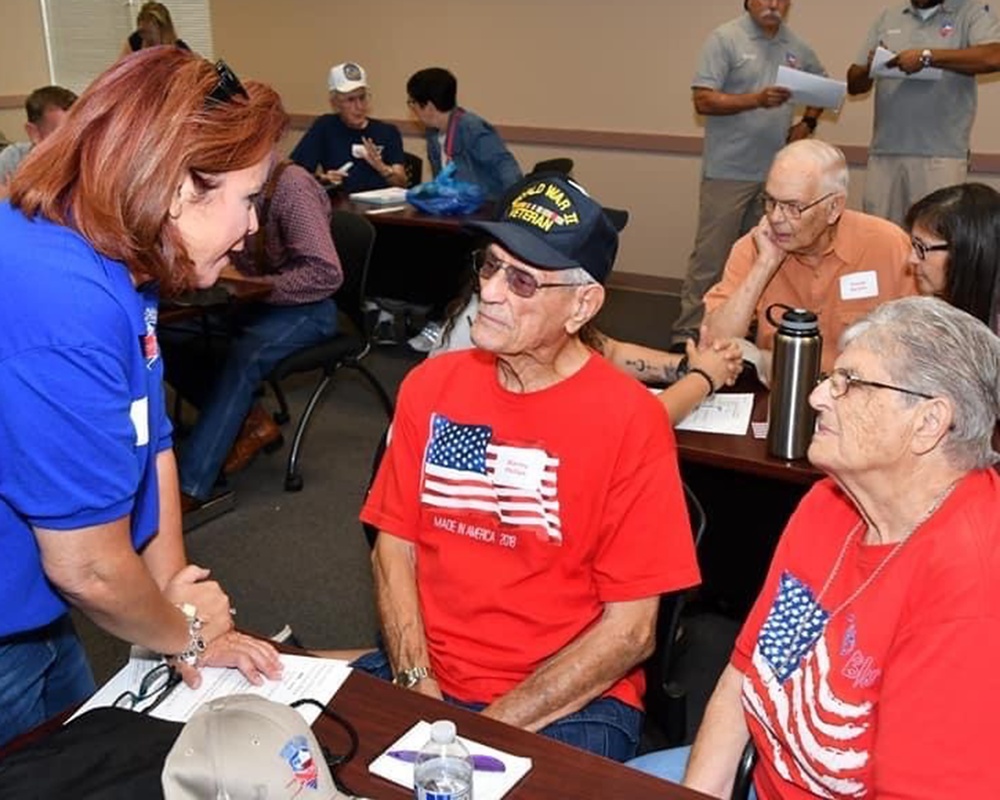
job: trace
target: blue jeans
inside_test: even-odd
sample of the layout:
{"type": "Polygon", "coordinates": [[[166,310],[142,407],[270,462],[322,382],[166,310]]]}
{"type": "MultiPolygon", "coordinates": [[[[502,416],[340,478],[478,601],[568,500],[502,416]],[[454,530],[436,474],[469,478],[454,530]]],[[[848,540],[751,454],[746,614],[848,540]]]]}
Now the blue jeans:
{"type": "Polygon", "coordinates": [[[0,638],[0,746],[42,723],[73,705],[82,702],[95,691],[94,679],[82,646],[68,614],[45,627],[28,632],[0,638]]]}
{"type": "MultiPolygon", "coordinates": [[[[680,784],[683,779],[691,751],[691,746],[685,746],[645,754],[627,762],[625,765],[674,783],[680,784]]],[[[758,800],[755,791],[752,786],[749,793],[749,800],[758,800]]]]}
{"type": "MultiPolygon", "coordinates": [[[[581,709],[566,716],[538,731],[541,735],[616,761],[625,761],[634,756],[637,751],[643,722],[643,715],[641,711],[616,699],[603,697],[592,701],[581,709]]],[[[384,680],[392,680],[392,671],[386,655],[381,648],[359,658],[352,663],[352,667],[384,680]]],[[[469,703],[445,694],[444,700],[453,705],[477,712],[485,708],[486,703],[469,703]]]]}
{"type": "Polygon", "coordinates": [[[330,298],[316,303],[292,306],[256,306],[245,315],[245,321],[232,343],[222,368],[200,410],[196,425],[185,443],[179,459],[180,485],[183,492],[202,500],[208,498],[254,399],[254,394],[264,379],[281,359],[300,349],[332,336],[336,332],[337,318],[336,306],[330,298]]]}

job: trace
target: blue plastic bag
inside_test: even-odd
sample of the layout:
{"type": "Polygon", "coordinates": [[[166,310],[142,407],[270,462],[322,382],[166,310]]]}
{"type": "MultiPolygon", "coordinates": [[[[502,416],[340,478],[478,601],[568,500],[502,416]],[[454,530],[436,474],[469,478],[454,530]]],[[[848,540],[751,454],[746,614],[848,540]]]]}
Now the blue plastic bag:
{"type": "Polygon", "coordinates": [[[457,180],[453,177],[457,166],[452,162],[445,166],[435,179],[421,184],[409,190],[406,198],[408,202],[422,212],[434,215],[466,215],[474,213],[482,206],[485,200],[485,193],[481,187],[472,183],[457,180]]]}

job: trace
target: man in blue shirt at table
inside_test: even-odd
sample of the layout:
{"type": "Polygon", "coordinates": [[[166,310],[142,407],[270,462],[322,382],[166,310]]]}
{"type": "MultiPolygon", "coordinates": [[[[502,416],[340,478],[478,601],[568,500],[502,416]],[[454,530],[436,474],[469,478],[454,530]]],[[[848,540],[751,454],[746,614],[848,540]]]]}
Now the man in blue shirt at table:
{"type": "Polygon", "coordinates": [[[448,163],[454,162],[456,166],[455,179],[480,185],[488,198],[496,200],[522,178],[521,169],[492,125],[477,115],[457,105],[457,80],[450,71],[436,66],[415,72],[407,82],[408,105],[425,128],[427,152],[433,175],[437,176],[448,163]]]}
{"type": "Polygon", "coordinates": [[[335,113],[318,117],[292,151],[291,159],[326,183],[350,193],[396,186],[406,187],[402,139],[399,130],[391,124],[369,117],[370,92],[365,71],[357,63],[345,62],[331,68],[328,84],[330,105],[335,113]]]}

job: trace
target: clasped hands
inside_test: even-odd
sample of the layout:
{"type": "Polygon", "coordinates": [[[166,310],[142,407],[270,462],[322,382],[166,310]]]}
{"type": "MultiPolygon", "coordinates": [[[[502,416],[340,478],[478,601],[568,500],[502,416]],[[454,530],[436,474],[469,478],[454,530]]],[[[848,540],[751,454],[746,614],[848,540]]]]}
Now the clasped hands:
{"type": "Polygon", "coordinates": [[[697,346],[690,338],[686,343],[686,351],[689,367],[702,370],[709,375],[715,387],[732,386],[740,376],[743,368],[742,348],[738,339],[723,339],[713,340],[706,326],[702,325],[697,346]]]}
{"type": "MultiPolygon", "coordinates": [[[[253,685],[261,685],[265,677],[274,681],[281,677],[282,667],[276,650],[270,643],[236,631],[233,622],[234,612],[227,596],[217,581],[209,580],[210,570],[190,563],[175,574],[164,588],[164,597],[177,606],[187,603],[196,607],[198,616],[204,623],[201,633],[207,647],[199,659],[199,666],[236,667],[253,685]]],[[[174,665],[187,685],[196,689],[202,680],[197,667],[178,662],[174,665]]]]}

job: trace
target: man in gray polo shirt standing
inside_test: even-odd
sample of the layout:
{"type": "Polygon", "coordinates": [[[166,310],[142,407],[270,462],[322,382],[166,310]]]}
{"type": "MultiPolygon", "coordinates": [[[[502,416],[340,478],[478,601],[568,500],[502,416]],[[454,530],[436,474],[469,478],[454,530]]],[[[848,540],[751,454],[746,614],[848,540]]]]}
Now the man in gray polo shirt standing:
{"type": "Polygon", "coordinates": [[[985,0],[910,0],[883,11],[869,31],[866,41],[847,74],[848,92],[853,95],[864,93],[876,84],[873,136],[869,151],[863,203],[864,211],[902,224],[907,209],[914,201],[939,188],[963,182],[966,178],[971,130],[977,106],[977,88],[975,75],[1000,70],[1000,23],[985,0]],[[939,80],[871,78],[869,74],[873,53],[879,45],[897,54],[889,64],[912,76],[931,66],[944,71],[939,80]]]}
{"type": "Polygon", "coordinates": [[[672,332],[673,345],[681,345],[686,338],[696,338],[704,311],[702,296],[718,280],[732,244],[757,223],[761,213],[756,201],[774,156],[785,144],[811,135],[822,109],[808,107],[799,123],[792,125],[793,110],[788,89],[774,85],[779,65],[819,74],[826,74],[814,51],[783,24],[791,0],[745,0],[745,13],[715,29],[705,42],[692,84],[694,109],[706,118],[698,229],[681,294],[681,310],[672,332]]]}

